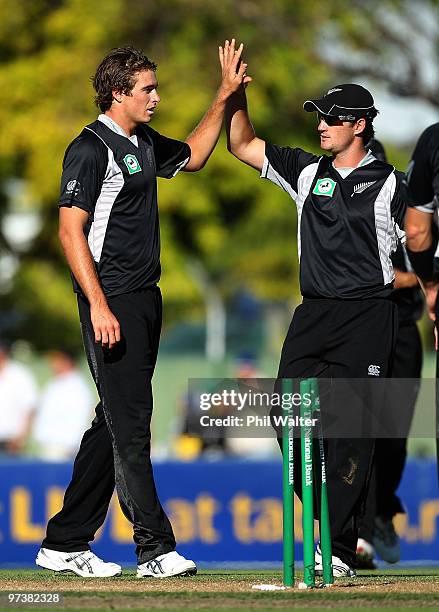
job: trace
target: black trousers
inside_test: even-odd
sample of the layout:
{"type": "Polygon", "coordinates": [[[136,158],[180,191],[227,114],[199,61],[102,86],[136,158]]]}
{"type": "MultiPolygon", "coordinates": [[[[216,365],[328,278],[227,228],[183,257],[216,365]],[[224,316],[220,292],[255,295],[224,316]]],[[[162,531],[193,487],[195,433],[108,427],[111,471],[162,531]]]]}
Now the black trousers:
{"type": "Polygon", "coordinates": [[[377,515],[387,520],[392,519],[395,514],[405,512],[396,491],[401,480],[406,460],[406,452],[407,440],[419,390],[418,380],[420,379],[422,367],[422,346],[419,332],[415,322],[407,322],[399,324],[392,370],[392,378],[405,379],[401,386],[401,392],[397,394],[401,415],[406,425],[406,437],[384,438],[376,438],[375,453],[371,481],[366,503],[364,516],[361,520],[359,532],[359,536],[372,543],[374,528],[374,520],[377,515]]]}
{"type": "MultiPolygon", "coordinates": [[[[350,300],[317,300],[304,300],[295,311],[282,351],[278,377],[290,379],[311,377],[355,379],[366,378],[370,372],[369,365],[378,366],[381,378],[390,375],[397,325],[396,307],[390,300],[380,299],[350,300]]],[[[357,438],[326,438],[325,444],[329,507],[333,553],[350,566],[354,567],[358,530],[357,520],[362,514],[370,477],[375,442],[371,437],[357,438]]],[[[300,455],[299,444],[295,444],[295,475],[296,491],[301,495],[300,455]]],[[[319,487],[316,487],[316,507],[319,508],[319,487]]],[[[322,401],[321,407],[323,421],[325,418],[325,406],[322,401]]]]}
{"type": "Polygon", "coordinates": [[[108,350],[95,343],[88,302],[79,295],[78,305],[85,348],[89,365],[100,399],[91,428],[85,432],[74,465],[72,479],[66,491],[62,510],[49,521],[43,547],[68,552],[87,550],[97,531],[104,521],[115,486],[123,513],[133,525],[138,562],[142,563],[159,555],[175,549],[175,540],[171,525],[158,499],[150,457],[150,427],[153,405],[151,381],[156,363],[161,328],[162,312],[161,292],[156,286],[150,289],[108,298],[109,307],[120,323],[122,339],[114,348],[108,350]]]}

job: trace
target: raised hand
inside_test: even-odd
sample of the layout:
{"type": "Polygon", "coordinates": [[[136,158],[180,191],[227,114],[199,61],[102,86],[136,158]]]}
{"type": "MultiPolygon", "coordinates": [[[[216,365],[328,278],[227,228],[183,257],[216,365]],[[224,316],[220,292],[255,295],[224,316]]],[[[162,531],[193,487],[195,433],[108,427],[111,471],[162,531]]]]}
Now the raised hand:
{"type": "Polygon", "coordinates": [[[241,85],[246,85],[253,79],[246,74],[247,64],[241,61],[241,57],[244,45],[241,43],[237,49],[235,47],[235,38],[230,41],[226,40],[223,47],[219,46],[219,59],[222,70],[222,79],[221,88],[228,92],[232,93],[238,90],[241,85]]]}

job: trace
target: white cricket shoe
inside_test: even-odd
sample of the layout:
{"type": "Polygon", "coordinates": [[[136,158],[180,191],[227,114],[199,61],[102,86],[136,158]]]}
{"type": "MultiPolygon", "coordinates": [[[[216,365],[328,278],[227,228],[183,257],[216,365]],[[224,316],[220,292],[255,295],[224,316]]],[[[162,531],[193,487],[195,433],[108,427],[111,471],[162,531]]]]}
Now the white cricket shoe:
{"type": "MultiPolygon", "coordinates": [[[[349,577],[351,578],[356,577],[356,573],[354,569],[351,568],[337,557],[333,555],[332,558],[333,574],[334,578],[338,578],[349,577]]],[[[321,554],[320,545],[318,545],[315,552],[315,572],[316,576],[322,576],[323,574],[322,556],[321,554]]]]}
{"type": "Polygon", "coordinates": [[[400,545],[399,538],[394,528],[392,519],[386,520],[378,516],[375,519],[373,543],[377,552],[382,559],[388,563],[397,563],[400,559],[400,545]]]}
{"type": "Polygon", "coordinates": [[[194,576],[197,572],[197,568],[194,562],[183,557],[175,551],[174,551],[161,555],[138,566],[137,571],[137,578],[149,577],[164,578],[176,576],[194,576]]]}
{"type": "Polygon", "coordinates": [[[371,543],[366,540],[362,538],[358,538],[357,542],[356,557],[356,569],[377,569],[374,561],[375,552],[373,547],[371,543]]]}
{"type": "Polygon", "coordinates": [[[118,576],[122,573],[122,569],[120,565],[113,563],[105,562],[89,550],[69,553],[56,551],[45,548],[40,548],[35,561],[37,565],[43,568],[59,572],[65,572],[70,571],[81,577],[90,578],[101,578],[118,576]]]}

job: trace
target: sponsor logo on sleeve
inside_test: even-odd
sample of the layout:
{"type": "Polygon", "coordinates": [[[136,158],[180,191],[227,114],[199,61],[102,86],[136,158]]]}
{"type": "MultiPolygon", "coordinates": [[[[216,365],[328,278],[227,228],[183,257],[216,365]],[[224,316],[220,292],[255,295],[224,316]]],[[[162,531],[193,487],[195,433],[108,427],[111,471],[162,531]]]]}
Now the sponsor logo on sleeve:
{"type": "Polygon", "coordinates": [[[336,182],[329,178],[321,178],[323,179],[318,179],[312,193],[317,195],[331,197],[333,194],[336,186],[336,182]]]}
{"type": "Polygon", "coordinates": [[[139,162],[134,154],[127,154],[123,159],[124,162],[127,168],[130,175],[133,174],[140,172],[142,169],[139,162]]]}
{"type": "Polygon", "coordinates": [[[74,179],[69,181],[68,182],[66,186],[66,195],[75,197],[78,196],[81,191],[81,184],[78,180],[74,179]]]}

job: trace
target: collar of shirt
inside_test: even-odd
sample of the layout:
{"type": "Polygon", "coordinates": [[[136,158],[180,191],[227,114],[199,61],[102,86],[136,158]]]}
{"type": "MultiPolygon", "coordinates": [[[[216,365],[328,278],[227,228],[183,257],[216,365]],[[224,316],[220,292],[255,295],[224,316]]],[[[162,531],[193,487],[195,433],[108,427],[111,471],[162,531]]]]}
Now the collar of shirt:
{"type": "Polygon", "coordinates": [[[333,168],[343,177],[341,178],[346,178],[352,171],[359,167],[364,166],[372,162],[376,159],[372,153],[369,149],[367,153],[359,163],[356,168],[348,167],[335,167],[332,161],[333,168]]]}
{"type": "Polygon", "coordinates": [[[98,120],[105,124],[107,127],[116,133],[128,139],[138,148],[138,142],[137,137],[135,134],[132,136],[128,136],[124,129],[117,123],[108,116],[104,114],[99,114],[98,120]]]}

